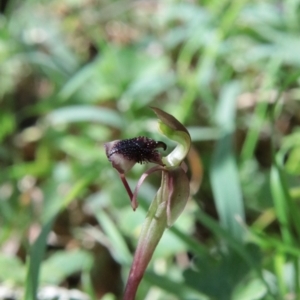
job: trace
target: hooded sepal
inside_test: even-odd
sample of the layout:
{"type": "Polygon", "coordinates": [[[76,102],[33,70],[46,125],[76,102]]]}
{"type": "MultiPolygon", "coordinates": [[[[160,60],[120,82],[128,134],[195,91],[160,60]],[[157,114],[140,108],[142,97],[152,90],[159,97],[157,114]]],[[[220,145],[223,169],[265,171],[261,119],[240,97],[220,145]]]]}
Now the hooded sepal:
{"type": "Polygon", "coordinates": [[[163,163],[167,166],[179,166],[187,155],[191,146],[191,140],[190,135],[186,128],[174,117],[158,108],[154,107],[151,107],[156,114],[159,119],[160,119],[159,124],[159,128],[160,132],[170,139],[176,141],[177,145],[173,151],[167,156],[162,159],[163,163]]]}

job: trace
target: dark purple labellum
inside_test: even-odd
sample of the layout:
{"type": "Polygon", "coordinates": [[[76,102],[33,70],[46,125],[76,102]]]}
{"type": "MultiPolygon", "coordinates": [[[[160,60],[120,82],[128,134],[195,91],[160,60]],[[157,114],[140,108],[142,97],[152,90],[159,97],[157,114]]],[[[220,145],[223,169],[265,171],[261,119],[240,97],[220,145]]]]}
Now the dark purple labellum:
{"type": "Polygon", "coordinates": [[[137,163],[152,162],[157,163],[163,165],[160,153],[155,149],[159,148],[163,148],[165,151],[167,147],[166,144],[160,141],[156,141],[152,139],[145,137],[141,136],[135,138],[117,141],[113,146],[107,153],[107,157],[111,160],[112,156],[115,154],[119,154],[129,161],[133,161],[137,163]]]}

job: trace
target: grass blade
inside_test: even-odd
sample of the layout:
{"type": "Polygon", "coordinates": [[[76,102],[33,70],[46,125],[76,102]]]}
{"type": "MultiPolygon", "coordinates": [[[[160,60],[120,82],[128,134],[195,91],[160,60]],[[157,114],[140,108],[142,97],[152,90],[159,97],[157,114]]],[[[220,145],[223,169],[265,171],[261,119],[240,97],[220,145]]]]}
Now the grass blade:
{"type": "Polygon", "coordinates": [[[243,230],[239,221],[244,221],[245,217],[244,208],[237,167],[235,160],[232,140],[232,136],[234,128],[235,106],[235,102],[239,87],[237,83],[235,83],[228,86],[223,90],[216,116],[216,121],[218,122],[222,132],[222,136],[217,142],[213,156],[213,160],[210,174],[213,192],[217,209],[221,224],[225,228],[236,238],[242,240],[243,236],[243,230]]]}

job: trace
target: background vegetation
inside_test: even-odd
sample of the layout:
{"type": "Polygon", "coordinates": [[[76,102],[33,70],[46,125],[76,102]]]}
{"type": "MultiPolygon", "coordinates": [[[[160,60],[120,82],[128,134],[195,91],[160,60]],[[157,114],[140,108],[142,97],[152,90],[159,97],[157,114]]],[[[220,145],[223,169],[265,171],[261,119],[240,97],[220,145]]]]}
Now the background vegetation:
{"type": "MultiPolygon", "coordinates": [[[[16,0],[2,0],[0,6],[0,280],[1,291],[6,289],[16,294],[24,292],[27,300],[33,299],[37,288],[50,287],[57,294],[73,289],[79,290],[71,299],[83,299],[85,293],[92,299],[120,299],[130,266],[142,222],[159,183],[159,177],[154,175],[141,189],[139,210],[133,212],[117,173],[108,162],[102,146],[107,141],[144,135],[167,142],[156,132],[155,117],[148,105],[157,106],[176,116],[190,131],[196,151],[201,158],[204,173],[201,188],[192,198],[183,214],[173,227],[165,233],[139,290],[138,299],[215,299],[219,300],[300,299],[299,247],[300,243],[299,175],[300,171],[300,70],[300,0],[272,1],[231,0],[176,1],[16,0]]],[[[148,166],[142,165],[134,168],[127,176],[133,188],[140,175],[148,166]]],[[[190,162],[195,168],[198,162],[194,156],[190,162]]]]}

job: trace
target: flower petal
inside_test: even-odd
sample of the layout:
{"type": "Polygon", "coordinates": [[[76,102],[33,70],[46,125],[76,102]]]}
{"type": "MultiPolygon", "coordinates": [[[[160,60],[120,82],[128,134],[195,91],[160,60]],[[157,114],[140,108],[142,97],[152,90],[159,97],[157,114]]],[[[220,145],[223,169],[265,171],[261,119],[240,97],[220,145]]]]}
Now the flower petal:
{"type": "Polygon", "coordinates": [[[117,151],[116,150],[121,141],[122,140],[115,140],[104,144],[106,152],[107,157],[112,164],[113,167],[118,170],[118,172],[123,174],[127,172],[133,167],[136,162],[135,160],[125,157],[124,154],[117,151]]]}
{"type": "Polygon", "coordinates": [[[106,154],[108,158],[112,163],[113,167],[117,169],[121,173],[126,173],[133,167],[135,163],[141,163],[152,162],[161,165],[165,165],[162,161],[162,155],[157,150],[157,148],[163,148],[165,151],[167,147],[165,143],[148,138],[143,136],[139,136],[131,139],[120,140],[116,140],[105,144],[106,154]]]}
{"type": "Polygon", "coordinates": [[[165,191],[166,195],[162,195],[163,198],[167,198],[168,203],[167,204],[167,225],[168,227],[172,226],[184,209],[188,200],[190,192],[190,187],[188,177],[184,171],[181,167],[177,167],[173,169],[168,169],[166,177],[165,175],[167,189],[165,191]]]}
{"type": "Polygon", "coordinates": [[[131,201],[132,207],[134,211],[136,209],[138,205],[137,200],[137,195],[140,188],[145,179],[151,174],[157,171],[159,171],[163,170],[163,167],[161,166],[156,166],[152,168],[143,173],[138,182],[134,191],[131,201]]]}

